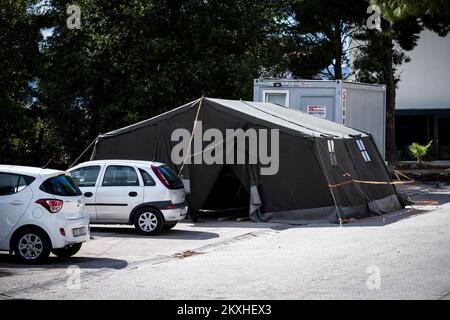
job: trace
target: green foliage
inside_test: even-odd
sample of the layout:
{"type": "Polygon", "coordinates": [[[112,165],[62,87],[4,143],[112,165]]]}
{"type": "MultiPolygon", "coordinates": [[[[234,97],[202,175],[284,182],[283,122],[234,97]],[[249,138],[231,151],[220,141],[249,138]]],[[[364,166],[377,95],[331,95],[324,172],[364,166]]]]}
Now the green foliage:
{"type": "Polygon", "coordinates": [[[216,97],[251,99],[253,79],[259,77],[261,68],[275,72],[282,55],[279,38],[276,34],[283,12],[278,1],[237,0],[232,2],[215,0],[141,1],[118,0],[112,1],[80,0],[76,2],[81,8],[81,30],[69,30],[66,26],[66,1],[53,0],[51,14],[56,31],[43,47],[44,64],[39,84],[39,100],[46,109],[46,122],[50,130],[48,135],[58,147],[53,156],[68,164],[99,134],[151,117],[204,95],[216,97]]]}
{"type": "Polygon", "coordinates": [[[380,7],[383,17],[393,23],[401,23],[407,21],[413,22],[420,25],[420,27],[431,30],[442,37],[446,36],[450,30],[450,2],[447,0],[423,0],[419,1],[409,0],[372,0],[372,3],[380,7]]]}
{"type": "Polygon", "coordinates": [[[433,141],[431,141],[426,145],[421,145],[418,143],[414,142],[409,146],[409,150],[412,155],[416,158],[419,164],[422,164],[422,161],[428,152],[428,151],[431,146],[433,141]]]}
{"type": "Polygon", "coordinates": [[[295,76],[303,78],[311,78],[318,74],[321,70],[326,69],[324,76],[331,79],[343,79],[342,64],[347,64],[349,49],[347,44],[352,33],[364,26],[367,18],[366,12],[369,2],[365,0],[324,0],[320,1],[302,0],[291,1],[290,6],[288,32],[289,37],[287,43],[289,50],[286,56],[289,69],[295,76]],[[334,70],[327,69],[331,64],[334,70]]]}
{"type": "Polygon", "coordinates": [[[354,66],[357,81],[369,83],[378,83],[387,84],[390,76],[390,69],[392,69],[396,84],[400,79],[400,75],[395,71],[399,66],[410,61],[404,50],[412,50],[417,44],[422,27],[413,19],[408,19],[395,23],[388,27],[382,32],[375,30],[367,30],[355,34],[355,41],[360,44],[359,49],[355,56],[354,66]],[[387,55],[391,55],[392,66],[386,66],[386,59],[387,55]]]}
{"type": "Polygon", "coordinates": [[[0,7],[0,163],[16,163],[42,165],[52,157],[63,167],[75,159],[97,135],[153,116],[204,95],[213,97],[252,99],[253,80],[262,74],[267,77],[280,75],[289,68],[297,77],[310,78],[331,64],[335,67],[326,76],[338,79],[343,77],[340,66],[348,61],[348,39],[359,33],[364,45],[356,63],[359,80],[386,83],[396,70],[390,70],[386,52],[391,53],[393,67],[408,60],[398,46],[408,51],[414,47],[422,28],[428,28],[445,35],[449,25],[443,14],[438,15],[432,10],[417,17],[404,17],[379,33],[362,31],[367,17],[366,10],[370,0],[293,0],[237,0],[231,1],[205,0],[76,0],[81,9],[81,30],[67,29],[67,0],[2,0],[0,7]],[[43,41],[40,28],[54,28],[53,35],[43,41]]]}
{"type": "Polygon", "coordinates": [[[425,29],[431,30],[442,36],[446,36],[450,29],[450,15],[448,14],[450,5],[449,1],[431,0],[422,1],[396,0],[372,0],[372,3],[380,6],[382,11],[382,33],[374,30],[355,35],[355,40],[360,43],[360,49],[355,58],[354,64],[357,81],[382,83],[386,84],[386,113],[387,117],[386,128],[386,139],[387,159],[391,162],[395,162],[397,154],[395,131],[395,115],[396,85],[400,80],[399,75],[396,71],[399,65],[410,60],[404,51],[410,51],[416,46],[421,32],[425,29]]]}
{"type": "Polygon", "coordinates": [[[0,6],[0,163],[33,163],[40,136],[40,125],[39,112],[32,98],[35,92],[33,82],[36,78],[40,61],[38,43],[41,38],[38,25],[31,15],[26,10],[31,1],[19,0],[4,0],[0,6]]]}
{"type": "Polygon", "coordinates": [[[440,34],[442,32],[446,33],[450,24],[450,4],[448,0],[423,0],[419,1],[415,0],[372,0],[372,2],[380,7],[383,15],[388,21],[396,22],[411,18],[415,18],[421,20],[425,25],[425,27],[429,28],[440,34]]]}

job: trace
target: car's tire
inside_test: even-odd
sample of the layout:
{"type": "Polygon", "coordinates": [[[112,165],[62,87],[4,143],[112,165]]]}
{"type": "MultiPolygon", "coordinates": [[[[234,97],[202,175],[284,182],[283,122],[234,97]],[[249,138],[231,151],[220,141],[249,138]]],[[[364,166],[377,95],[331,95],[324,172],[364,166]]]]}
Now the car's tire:
{"type": "Polygon", "coordinates": [[[177,224],[177,222],[174,223],[169,224],[165,224],[163,228],[165,230],[170,230],[176,226],[177,224]]]}
{"type": "Polygon", "coordinates": [[[146,235],[155,235],[161,232],[164,225],[164,221],[162,215],[158,210],[151,208],[143,208],[139,209],[135,216],[134,223],[135,227],[139,233],[146,235]]]}
{"type": "Polygon", "coordinates": [[[69,245],[63,248],[55,249],[52,250],[52,253],[58,257],[61,258],[67,258],[71,257],[77,253],[78,253],[82,246],[82,243],[78,243],[70,245],[69,245]]]}
{"type": "Polygon", "coordinates": [[[51,243],[46,233],[37,228],[28,228],[20,231],[14,236],[13,249],[14,252],[19,261],[25,264],[37,264],[41,263],[47,259],[50,253],[51,249],[51,243]]]}

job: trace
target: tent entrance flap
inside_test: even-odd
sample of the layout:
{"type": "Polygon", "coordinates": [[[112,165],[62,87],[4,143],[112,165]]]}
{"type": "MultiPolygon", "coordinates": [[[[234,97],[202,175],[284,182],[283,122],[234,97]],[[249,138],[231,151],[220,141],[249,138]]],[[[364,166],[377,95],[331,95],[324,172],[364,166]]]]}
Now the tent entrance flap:
{"type": "Polygon", "coordinates": [[[224,165],[221,170],[205,202],[199,212],[208,213],[226,213],[233,212],[231,213],[244,216],[248,216],[250,195],[240,180],[229,165],[224,165]]]}

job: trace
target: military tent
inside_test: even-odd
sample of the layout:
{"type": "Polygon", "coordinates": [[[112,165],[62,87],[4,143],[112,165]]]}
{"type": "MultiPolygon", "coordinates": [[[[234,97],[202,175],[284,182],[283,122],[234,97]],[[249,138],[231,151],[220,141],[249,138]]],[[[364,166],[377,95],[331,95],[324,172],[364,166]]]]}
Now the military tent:
{"type": "Polygon", "coordinates": [[[323,119],[273,104],[208,98],[202,98],[147,120],[101,135],[97,139],[91,156],[91,160],[110,159],[127,159],[157,161],[169,164],[180,176],[185,184],[190,211],[195,212],[202,209],[214,192],[226,201],[232,197],[237,187],[223,182],[232,174],[242,188],[249,215],[253,220],[278,221],[293,223],[336,222],[351,218],[360,218],[387,213],[402,208],[384,162],[372,138],[369,134],[323,119]],[[255,159],[255,150],[250,146],[251,134],[265,131],[267,135],[257,135],[259,149],[269,157],[255,159]],[[213,162],[202,161],[202,155],[207,154],[225,160],[213,162]],[[244,143],[228,132],[244,132],[244,143]],[[241,151],[245,154],[244,162],[236,160],[241,151]],[[180,146],[185,146],[185,152],[178,150],[180,146]],[[174,153],[179,160],[174,161],[174,153]]]}

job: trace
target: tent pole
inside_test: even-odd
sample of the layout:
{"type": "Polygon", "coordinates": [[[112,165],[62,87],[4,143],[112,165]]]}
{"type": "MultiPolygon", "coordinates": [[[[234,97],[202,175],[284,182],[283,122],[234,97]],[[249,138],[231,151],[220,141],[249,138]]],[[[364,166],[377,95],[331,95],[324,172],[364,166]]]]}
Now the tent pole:
{"type": "Polygon", "coordinates": [[[204,99],[204,95],[200,98],[199,103],[199,104],[194,121],[192,130],[189,141],[188,147],[188,151],[185,156],[182,162],[181,166],[179,170],[179,174],[178,175],[180,176],[184,167],[186,159],[190,154],[191,147],[194,134],[197,124],[197,122],[202,105],[202,103],[204,99]]]}
{"type": "Polygon", "coordinates": [[[332,188],[331,187],[331,183],[327,173],[327,171],[324,165],[323,159],[321,155],[320,151],[317,145],[318,141],[316,139],[315,143],[317,151],[318,152],[322,167],[327,181],[330,192],[332,196],[333,201],[335,206],[339,221],[340,227],[342,227],[342,220],[340,212],[340,209],[337,203],[337,201],[332,188]]]}
{"type": "Polygon", "coordinates": [[[75,161],[74,161],[69,165],[68,169],[72,168],[80,159],[91,147],[98,139],[98,137],[96,137],[89,145],[79,156],[79,157],[76,158],[75,161]]]}

